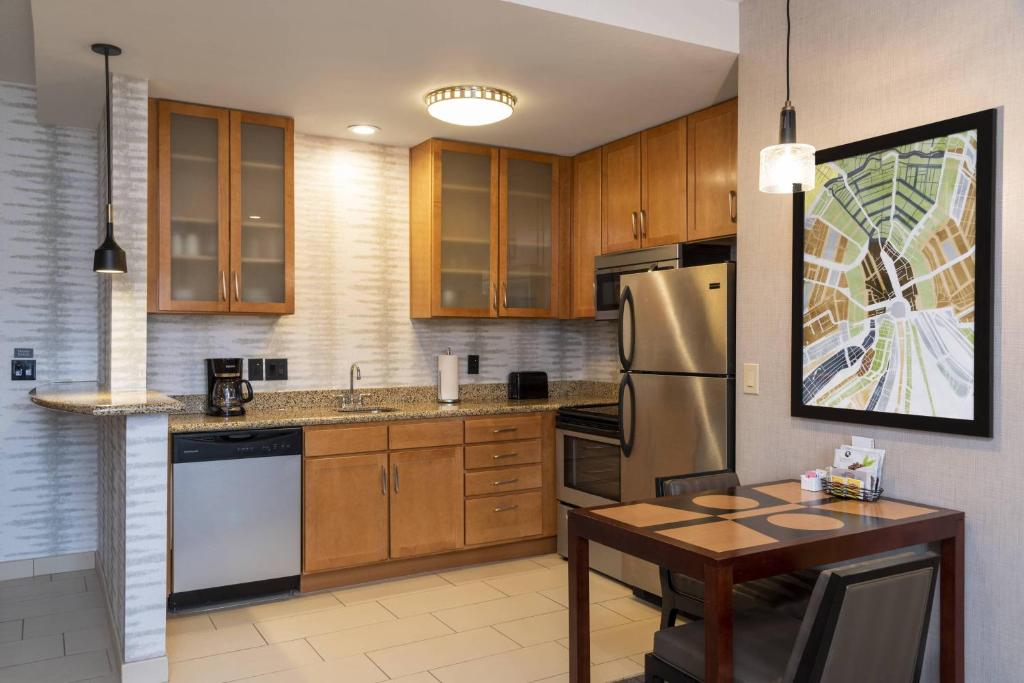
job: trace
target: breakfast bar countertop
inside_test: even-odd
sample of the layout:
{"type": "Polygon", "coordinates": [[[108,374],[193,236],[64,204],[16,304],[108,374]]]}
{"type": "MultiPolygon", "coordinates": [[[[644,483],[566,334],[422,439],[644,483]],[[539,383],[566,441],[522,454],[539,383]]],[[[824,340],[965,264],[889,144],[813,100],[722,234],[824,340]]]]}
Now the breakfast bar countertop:
{"type": "Polygon", "coordinates": [[[102,389],[97,382],[82,381],[80,382],[57,382],[41,384],[29,392],[30,400],[39,406],[54,410],[72,413],[99,416],[122,416],[151,414],[180,413],[185,411],[185,405],[179,401],[158,392],[143,390],[129,390],[113,391],[102,389]]]}
{"type": "Polygon", "coordinates": [[[387,413],[340,412],[338,397],[345,391],[298,391],[257,393],[255,401],[246,407],[246,414],[240,417],[224,418],[203,414],[201,405],[194,396],[180,396],[186,407],[186,414],[169,416],[169,428],[172,433],[216,431],[235,429],[259,429],[404,420],[423,420],[523,413],[544,413],[575,405],[616,402],[616,384],[601,382],[554,382],[549,398],[508,400],[503,385],[494,384],[463,387],[463,399],[457,403],[439,403],[422,387],[400,387],[389,389],[371,389],[363,392],[367,407],[387,408],[387,413]]]}

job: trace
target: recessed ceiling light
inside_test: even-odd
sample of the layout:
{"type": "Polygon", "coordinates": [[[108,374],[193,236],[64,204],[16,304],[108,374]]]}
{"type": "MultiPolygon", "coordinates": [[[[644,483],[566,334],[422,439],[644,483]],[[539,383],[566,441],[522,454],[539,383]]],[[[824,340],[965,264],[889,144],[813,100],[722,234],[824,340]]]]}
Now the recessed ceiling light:
{"type": "Polygon", "coordinates": [[[379,131],[379,127],[369,124],[354,124],[349,126],[348,125],[348,130],[353,133],[359,135],[372,135],[379,131]]]}
{"type": "Polygon", "coordinates": [[[445,122],[463,126],[477,126],[491,124],[506,119],[513,113],[517,98],[509,92],[495,88],[477,85],[457,85],[437,89],[428,93],[424,98],[429,115],[445,122]]]}

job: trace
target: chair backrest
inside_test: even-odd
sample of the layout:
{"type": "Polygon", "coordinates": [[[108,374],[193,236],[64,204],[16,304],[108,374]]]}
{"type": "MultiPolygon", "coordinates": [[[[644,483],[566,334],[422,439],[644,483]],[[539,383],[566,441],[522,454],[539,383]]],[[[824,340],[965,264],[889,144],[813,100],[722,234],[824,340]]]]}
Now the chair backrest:
{"type": "Polygon", "coordinates": [[[939,563],[938,556],[931,552],[901,555],[852,564],[822,572],[812,594],[783,680],[816,683],[859,683],[864,681],[913,682],[919,681],[939,563]]]}
{"type": "Polygon", "coordinates": [[[670,496],[706,490],[722,489],[739,486],[739,481],[735,472],[726,471],[710,474],[686,475],[657,479],[657,496],[670,496]]]}

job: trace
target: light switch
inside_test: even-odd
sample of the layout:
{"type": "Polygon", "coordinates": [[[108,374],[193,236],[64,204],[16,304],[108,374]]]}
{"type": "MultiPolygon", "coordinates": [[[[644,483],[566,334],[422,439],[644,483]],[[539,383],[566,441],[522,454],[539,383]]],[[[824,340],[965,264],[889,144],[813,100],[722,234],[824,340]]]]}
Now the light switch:
{"type": "Polygon", "coordinates": [[[744,363],[743,368],[743,393],[756,395],[759,394],[759,364],[755,363],[744,363]]]}

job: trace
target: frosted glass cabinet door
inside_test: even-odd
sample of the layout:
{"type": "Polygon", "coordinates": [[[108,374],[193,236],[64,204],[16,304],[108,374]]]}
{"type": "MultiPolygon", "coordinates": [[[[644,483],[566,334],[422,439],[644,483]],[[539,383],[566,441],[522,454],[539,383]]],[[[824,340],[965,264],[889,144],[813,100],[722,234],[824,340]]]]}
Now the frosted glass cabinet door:
{"type": "Polygon", "coordinates": [[[439,174],[439,182],[434,182],[439,191],[440,229],[437,233],[439,244],[435,244],[435,253],[440,255],[440,266],[437,270],[436,315],[476,317],[493,317],[497,311],[497,279],[494,275],[497,266],[496,223],[497,195],[497,151],[491,148],[441,141],[436,152],[435,172],[439,174]]]}
{"type": "Polygon", "coordinates": [[[261,313],[292,313],[294,309],[292,270],[293,266],[292,148],[293,144],[292,120],[288,118],[234,111],[231,115],[232,157],[231,211],[231,311],[261,313]]]}
{"type": "Polygon", "coordinates": [[[558,166],[556,157],[512,150],[501,150],[500,266],[501,279],[500,313],[504,316],[541,317],[554,316],[556,293],[555,250],[557,246],[557,228],[558,166]]]}
{"type": "Polygon", "coordinates": [[[228,236],[229,232],[228,205],[229,158],[228,151],[228,111],[174,102],[159,102],[157,114],[159,182],[158,193],[158,239],[159,305],[162,310],[200,311],[215,312],[229,310],[227,279],[229,264],[228,236]]]}

